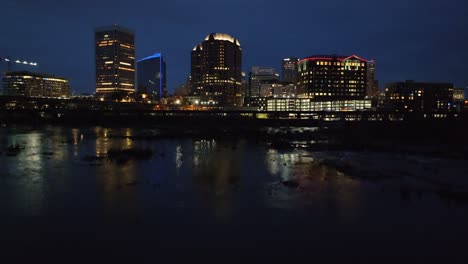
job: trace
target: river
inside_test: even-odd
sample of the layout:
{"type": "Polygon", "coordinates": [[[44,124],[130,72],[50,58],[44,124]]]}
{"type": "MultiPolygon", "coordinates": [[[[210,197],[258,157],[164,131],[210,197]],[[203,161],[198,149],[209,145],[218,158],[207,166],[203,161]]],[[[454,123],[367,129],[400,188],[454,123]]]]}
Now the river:
{"type": "MultiPolygon", "coordinates": [[[[0,198],[2,251],[10,256],[25,257],[25,252],[47,257],[57,252],[84,255],[154,259],[160,257],[201,257],[228,256],[237,257],[256,256],[265,259],[281,257],[348,261],[352,259],[378,261],[393,259],[444,260],[452,263],[468,259],[468,202],[445,197],[433,189],[434,181],[424,182],[416,169],[410,175],[404,170],[388,170],[396,165],[383,153],[372,154],[372,163],[393,177],[355,177],[321,161],[324,157],[336,154],[297,148],[278,150],[260,142],[242,137],[187,136],[171,138],[134,139],[133,135],[141,133],[143,129],[94,127],[82,128],[51,126],[38,127],[11,126],[0,128],[0,198]],[[106,158],[108,149],[129,149],[133,148],[150,149],[154,154],[148,159],[131,159],[120,162],[106,158]],[[19,146],[17,151],[8,151],[10,146],[19,146]]],[[[466,184],[467,161],[456,161],[456,170],[450,161],[443,161],[444,166],[437,165],[438,175],[461,173],[457,186],[466,184]]],[[[344,153],[353,160],[370,160],[361,153],[344,153]]],[[[429,159],[421,158],[427,175],[435,163],[429,159]]]]}

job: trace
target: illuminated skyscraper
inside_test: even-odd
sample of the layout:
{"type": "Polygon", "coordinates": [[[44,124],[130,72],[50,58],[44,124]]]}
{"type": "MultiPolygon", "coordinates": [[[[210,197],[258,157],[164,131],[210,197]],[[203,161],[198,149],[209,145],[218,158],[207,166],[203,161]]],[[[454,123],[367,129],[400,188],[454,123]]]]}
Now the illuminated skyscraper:
{"type": "Polygon", "coordinates": [[[298,59],[293,57],[291,57],[283,59],[282,64],[282,81],[284,82],[296,84],[298,79],[298,59]]]}
{"type": "Polygon", "coordinates": [[[166,66],[165,62],[161,53],[156,53],[156,54],[149,56],[138,61],[137,65],[138,67],[137,73],[138,91],[139,94],[147,94],[151,99],[156,100],[160,99],[166,96],[167,91],[166,88],[166,66]]]}
{"type": "Polygon", "coordinates": [[[366,95],[367,83],[367,60],[361,58],[355,55],[349,56],[341,56],[333,55],[329,56],[317,55],[303,59],[298,62],[298,71],[299,75],[298,82],[298,97],[312,98],[316,100],[353,100],[364,99],[366,95]]]}
{"type": "Polygon", "coordinates": [[[98,97],[106,99],[119,100],[131,95],[135,92],[135,37],[134,32],[117,25],[100,27],[95,30],[95,54],[96,76],[96,93],[98,97]]]}
{"type": "Polygon", "coordinates": [[[236,106],[242,104],[242,51],[239,41],[228,34],[220,33],[211,33],[206,37],[204,41],[193,48],[191,58],[191,76],[192,94],[201,97],[201,104],[217,105],[224,106],[236,106]]]}

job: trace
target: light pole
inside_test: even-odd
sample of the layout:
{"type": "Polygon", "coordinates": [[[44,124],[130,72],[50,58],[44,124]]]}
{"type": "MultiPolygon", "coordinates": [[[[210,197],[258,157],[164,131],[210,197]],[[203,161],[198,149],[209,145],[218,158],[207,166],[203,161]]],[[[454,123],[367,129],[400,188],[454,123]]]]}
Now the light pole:
{"type": "Polygon", "coordinates": [[[9,57],[0,57],[0,61],[8,63],[7,64],[7,71],[11,71],[12,64],[18,64],[32,66],[36,67],[38,66],[37,62],[30,62],[23,60],[17,60],[19,59],[13,60],[9,57]]]}

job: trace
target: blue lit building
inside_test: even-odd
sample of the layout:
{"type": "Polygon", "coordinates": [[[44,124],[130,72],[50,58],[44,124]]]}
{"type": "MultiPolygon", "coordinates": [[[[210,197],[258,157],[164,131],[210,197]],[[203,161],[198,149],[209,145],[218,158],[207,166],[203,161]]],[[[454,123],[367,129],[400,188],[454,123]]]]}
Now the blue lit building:
{"type": "Polygon", "coordinates": [[[166,81],[166,66],[165,62],[160,52],[142,59],[137,62],[137,86],[139,94],[147,94],[150,99],[151,97],[154,101],[167,96],[166,81]]]}

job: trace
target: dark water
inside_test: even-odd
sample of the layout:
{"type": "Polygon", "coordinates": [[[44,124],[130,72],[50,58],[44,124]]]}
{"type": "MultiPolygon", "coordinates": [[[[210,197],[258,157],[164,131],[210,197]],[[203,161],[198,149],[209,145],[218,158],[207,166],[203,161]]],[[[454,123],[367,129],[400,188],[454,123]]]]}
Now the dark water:
{"type": "Polygon", "coordinates": [[[319,154],[300,150],[278,151],[242,138],[188,138],[152,140],[130,140],[131,136],[141,131],[135,129],[77,128],[46,127],[38,129],[9,127],[0,129],[1,170],[0,175],[0,223],[2,256],[16,256],[20,259],[39,256],[48,258],[65,254],[78,257],[96,255],[106,259],[123,260],[130,255],[133,263],[142,259],[155,261],[161,258],[200,257],[207,259],[229,260],[239,257],[260,257],[263,261],[277,258],[340,261],[369,261],[428,262],[435,261],[468,263],[468,204],[446,200],[433,193],[425,193],[414,196],[392,187],[398,185],[398,180],[391,182],[372,181],[346,175],[315,161],[319,154]],[[108,148],[151,148],[155,154],[150,160],[134,161],[119,165],[106,159],[89,162],[82,160],[87,154],[105,158],[108,148]],[[5,149],[14,143],[24,147],[17,155],[8,154],[5,149]],[[282,183],[293,179],[293,187],[282,183]]]}

